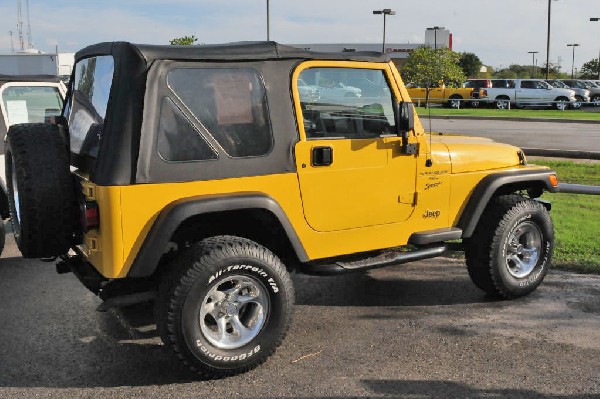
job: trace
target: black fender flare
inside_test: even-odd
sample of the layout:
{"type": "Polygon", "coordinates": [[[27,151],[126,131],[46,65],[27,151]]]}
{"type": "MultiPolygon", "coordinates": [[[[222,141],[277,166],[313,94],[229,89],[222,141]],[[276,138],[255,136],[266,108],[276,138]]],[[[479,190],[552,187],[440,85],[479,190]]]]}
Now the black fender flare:
{"type": "Polygon", "coordinates": [[[261,193],[244,193],[245,194],[199,196],[187,198],[175,201],[162,210],[150,229],[128,273],[127,277],[147,277],[153,274],[157,267],[160,257],[167,251],[170,239],[178,227],[187,219],[197,215],[236,210],[263,209],[273,214],[282,225],[299,260],[304,263],[309,260],[305,250],[290,221],[280,205],[272,198],[261,193]]]}
{"type": "Polygon", "coordinates": [[[549,178],[550,175],[556,175],[556,172],[552,170],[526,170],[512,171],[490,174],[483,178],[474,189],[460,217],[457,227],[463,230],[462,238],[467,238],[471,237],[486,206],[497,191],[503,188],[514,188],[525,189],[529,187],[542,187],[548,191],[553,192],[558,192],[559,188],[551,185],[549,178]]]}

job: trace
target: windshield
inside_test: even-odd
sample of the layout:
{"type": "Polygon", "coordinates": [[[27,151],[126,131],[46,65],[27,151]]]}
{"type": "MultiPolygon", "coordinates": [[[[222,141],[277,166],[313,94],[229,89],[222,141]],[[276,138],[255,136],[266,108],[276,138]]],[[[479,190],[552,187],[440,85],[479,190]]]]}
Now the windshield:
{"type": "Polygon", "coordinates": [[[569,87],[565,84],[563,82],[557,81],[551,81],[549,82],[553,87],[558,88],[563,88],[568,89],[569,87]]]}
{"type": "Polygon", "coordinates": [[[572,88],[576,88],[585,89],[588,87],[582,82],[578,81],[570,81],[569,84],[572,88]]]}
{"type": "Polygon", "coordinates": [[[7,127],[19,123],[42,123],[46,121],[48,117],[59,115],[62,109],[63,100],[57,87],[50,86],[9,85],[2,92],[2,101],[7,121],[7,127]]]}

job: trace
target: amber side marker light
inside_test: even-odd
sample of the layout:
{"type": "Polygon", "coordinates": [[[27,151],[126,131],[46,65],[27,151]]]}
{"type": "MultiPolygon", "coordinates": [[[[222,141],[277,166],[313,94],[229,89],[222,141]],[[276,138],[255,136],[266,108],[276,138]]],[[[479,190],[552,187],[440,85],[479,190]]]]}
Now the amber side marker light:
{"type": "Polygon", "coordinates": [[[557,175],[553,174],[552,174],[550,175],[549,176],[549,180],[551,184],[553,187],[557,187],[559,183],[558,184],[558,180],[557,175]]]}

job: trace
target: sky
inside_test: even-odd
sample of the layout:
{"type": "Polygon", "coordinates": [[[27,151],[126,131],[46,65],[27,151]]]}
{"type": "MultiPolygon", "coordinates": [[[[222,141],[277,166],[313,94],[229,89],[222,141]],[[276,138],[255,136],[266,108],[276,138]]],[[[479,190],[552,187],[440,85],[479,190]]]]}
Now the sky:
{"type": "MultiPolygon", "coordinates": [[[[537,65],[545,64],[548,0],[297,0],[270,0],[270,39],[282,43],[382,43],[383,16],[371,14],[373,10],[392,8],[397,15],[387,17],[386,43],[423,43],[425,28],[442,25],[453,33],[454,51],[475,53],[486,64],[496,68],[516,64],[532,65],[532,56],[528,51],[539,51],[537,65]]],[[[54,52],[57,45],[60,52],[74,52],[92,43],[121,40],[137,43],[168,44],[170,39],[187,35],[195,35],[201,43],[220,43],[233,41],[266,39],[266,0],[101,0],[29,0],[31,28],[34,48],[46,52],[54,52]]],[[[552,0],[552,16],[550,62],[561,64],[562,71],[570,71],[572,64],[572,43],[581,44],[575,50],[575,67],[580,68],[583,63],[597,57],[600,50],[600,22],[590,22],[590,17],[600,17],[600,0],[552,0]]],[[[0,55],[12,51],[9,31],[13,30],[13,43],[18,48],[17,25],[17,0],[0,0],[0,55]]],[[[22,0],[24,14],[26,0],[22,0]]]]}

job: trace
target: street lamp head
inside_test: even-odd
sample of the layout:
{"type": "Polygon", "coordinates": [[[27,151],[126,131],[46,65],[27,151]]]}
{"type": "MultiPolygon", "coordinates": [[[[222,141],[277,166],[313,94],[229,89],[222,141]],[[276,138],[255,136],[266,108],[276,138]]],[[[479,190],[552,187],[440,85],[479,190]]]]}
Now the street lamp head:
{"type": "Polygon", "coordinates": [[[567,44],[568,47],[576,47],[581,45],[579,44],[573,43],[575,44],[567,44]]]}
{"type": "Polygon", "coordinates": [[[375,10],[374,9],[373,14],[395,15],[395,11],[394,11],[390,9],[384,9],[382,10],[375,10]]]}
{"type": "Polygon", "coordinates": [[[600,18],[590,18],[590,21],[600,21],[600,18]]]}
{"type": "Polygon", "coordinates": [[[443,30],[446,28],[444,27],[435,26],[433,27],[426,28],[426,30],[437,30],[435,31],[439,30],[443,30]]]}

